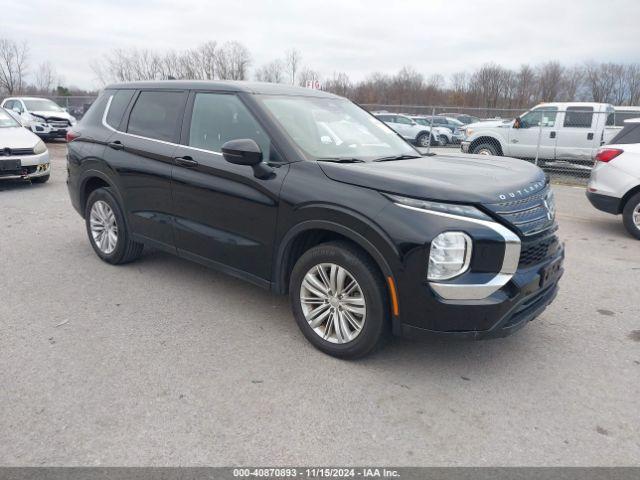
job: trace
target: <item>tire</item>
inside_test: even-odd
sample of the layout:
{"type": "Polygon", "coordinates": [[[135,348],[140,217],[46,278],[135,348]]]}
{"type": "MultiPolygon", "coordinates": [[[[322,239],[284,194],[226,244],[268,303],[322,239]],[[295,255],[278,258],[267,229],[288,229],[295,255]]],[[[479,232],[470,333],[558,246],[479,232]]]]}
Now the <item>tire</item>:
{"type": "MultiPolygon", "coordinates": [[[[373,260],[361,250],[346,242],[330,242],[313,247],[304,253],[296,263],[292,272],[289,285],[290,299],[294,317],[303,334],[312,345],[326,354],[343,359],[354,359],[371,353],[383,343],[389,335],[389,305],[386,287],[382,276],[373,260]],[[338,267],[343,269],[343,291],[350,291],[340,301],[336,295],[338,288],[325,296],[326,288],[322,290],[318,289],[318,283],[309,283],[307,274],[313,274],[320,285],[336,287],[338,282],[331,283],[331,273],[334,268],[338,271],[338,267]],[[307,319],[315,311],[319,311],[316,317],[319,322],[314,328],[307,319]],[[302,299],[303,291],[307,300],[314,300],[303,305],[302,299]],[[317,267],[322,268],[325,273],[324,282],[317,267]],[[334,319],[339,319],[338,323],[340,332],[335,329],[334,319]],[[311,285],[317,294],[307,289],[307,285],[311,285]],[[360,325],[359,331],[354,325],[360,325]],[[355,288],[351,280],[356,282],[355,288]]],[[[335,279],[340,275],[336,272],[335,279]]]]}
{"type": "Polygon", "coordinates": [[[31,181],[32,183],[41,184],[45,183],[50,179],[50,175],[43,175],[45,176],[36,177],[32,178],[31,181]]]}
{"type": "Polygon", "coordinates": [[[110,189],[105,187],[96,189],[90,194],[85,207],[85,218],[86,228],[90,243],[98,256],[104,261],[111,264],[124,264],[136,260],[142,254],[143,244],[133,241],[127,227],[121,207],[110,189]],[[106,223],[110,223],[109,230],[115,233],[115,242],[113,236],[108,234],[103,243],[99,244],[104,235],[95,234],[92,230],[92,224],[96,226],[96,231],[100,230],[100,224],[104,233],[106,223]],[[115,225],[115,232],[112,226],[115,225]]]}
{"type": "Polygon", "coordinates": [[[498,150],[495,146],[490,143],[483,143],[475,146],[472,152],[470,152],[474,154],[487,155],[499,156],[500,154],[498,150]]]}
{"type": "Polygon", "coordinates": [[[635,238],[640,240],[640,192],[632,196],[626,203],[623,210],[623,223],[628,232],[635,238]]]}
{"type": "Polygon", "coordinates": [[[417,146],[422,147],[428,147],[429,145],[429,133],[420,133],[416,138],[415,142],[417,146]]]}
{"type": "Polygon", "coordinates": [[[446,146],[449,143],[447,138],[446,135],[440,135],[439,137],[440,143],[442,146],[446,146]]]}

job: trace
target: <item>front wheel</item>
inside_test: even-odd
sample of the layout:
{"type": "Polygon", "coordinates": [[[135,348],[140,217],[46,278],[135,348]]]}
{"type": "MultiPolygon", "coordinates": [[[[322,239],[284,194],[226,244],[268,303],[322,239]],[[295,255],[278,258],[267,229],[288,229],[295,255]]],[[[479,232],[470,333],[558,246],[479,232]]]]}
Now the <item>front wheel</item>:
{"type": "Polygon", "coordinates": [[[640,240],[640,193],[637,193],[627,201],[623,210],[623,222],[625,227],[630,234],[640,240]]]}
{"type": "Polygon", "coordinates": [[[429,145],[429,136],[431,136],[427,133],[421,133],[416,139],[416,144],[421,147],[428,147],[429,145]]]}
{"type": "Polygon", "coordinates": [[[500,155],[498,150],[495,146],[490,143],[483,143],[474,147],[471,153],[475,154],[491,156],[496,156],[500,155]]]}
{"type": "Polygon", "coordinates": [[[340,358],[351,359],[367,355],[383,342],[388,333],[388,307],[387,294],[382,277],[375,263],[362,251],[346,242],[331,242],[314,247],[304,253],[293,268],[289,286],[292,308],[295,319],[304,336],[317,348],[325,353],[340,358]]]}
{"type": "Polygon", "coordinates": [[[95,190],[90,194],[85,207],[85,219],[87,232],[91,245],[96,253],[103,261],[113,264],[124,264],[135,260],[141,256],[143,245],[132,240],[130,233],[127,228],[122,210],[113,194],[109,188],[100,188],[95,190]]]}

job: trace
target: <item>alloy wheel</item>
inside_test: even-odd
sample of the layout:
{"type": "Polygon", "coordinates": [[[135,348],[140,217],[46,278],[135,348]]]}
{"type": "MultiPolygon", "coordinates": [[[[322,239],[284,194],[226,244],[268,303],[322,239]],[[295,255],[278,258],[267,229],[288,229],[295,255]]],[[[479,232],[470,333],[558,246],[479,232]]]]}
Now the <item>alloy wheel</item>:
{"type": "Polygon", "coordinates": [[[101,252],[107,255],[112,253],[116,249],[118,238],[118,227],[116,221],[115,215],[111,207],[105,201],[99,200],[92,205],[90,213],[90,228],[92,237],[95,244],[101,252]]]}
{"type": "Polygon", "coordinates": [[[362,331],[366,320],[366,302],[361,288],[353,275],[343,267],[332,263],[323,263],[314,266],[305,274],[300,290],[300,300],[303,313],[309,325],[318,336],[331,343],[342,344],[353,341],[362,331]]]}

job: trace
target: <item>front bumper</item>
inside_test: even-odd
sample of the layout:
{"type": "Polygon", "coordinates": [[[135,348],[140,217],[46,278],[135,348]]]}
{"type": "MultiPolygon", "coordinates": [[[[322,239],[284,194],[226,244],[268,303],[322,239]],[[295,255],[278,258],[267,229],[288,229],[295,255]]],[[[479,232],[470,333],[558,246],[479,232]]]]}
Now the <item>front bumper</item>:
{"type": "Polygon", "coordinates": [[[21,161],[21,165],[18,170],[0,171],[0,180],[12,180],[21,179],[23,180],[50,175],[51,169],[48,150],[43,153],[36,155],[31,155],[20,157],[2,157],[2,160],[15,160],[19,159],[21,161]]]}
{"type": "Polygon", "coordinates": [[[425,284],[422,289],[423,302],[416,300],[408,315],[406,307],[402,316],[401,334],[405,337],[444,336],[471,339],[480,339],[504,337],[518,330],[541,314],[557,295],[559,281],[563,274],[564,247],[559,245],[557,250],[550,256],[538,264],[525,268],[519,268],[508,283],[502,288],[485,299],[477,300],[447,300],[440,298],[425,284]]]}
{"type": "Polygon", "coordinates": [[[38,124],[31,125],[30,130],[39,137],[43,139],[48,139],[65,138],[69,127],[56,127],[49,124],[40,123],[38,124]]]}

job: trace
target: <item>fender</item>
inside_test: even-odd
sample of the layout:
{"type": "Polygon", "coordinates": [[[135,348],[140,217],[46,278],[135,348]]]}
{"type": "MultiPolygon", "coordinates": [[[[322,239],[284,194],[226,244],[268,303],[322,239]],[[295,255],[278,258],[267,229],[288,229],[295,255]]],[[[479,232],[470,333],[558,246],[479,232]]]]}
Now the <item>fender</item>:
{"type": "Polygon", "coordinates": [[[87,199],[84,192],[87,182],[92,178],[99,178],[109,185],[120,204],[120,205],[124,205],[124,199],[118,186],[115,184],[113,180],[115,173],[109,175],[100,170],[95,168],[92,168],[83,172],[79,180],[79,196],[80,204],[84,207],[87,199]]]}
{"type": "MultiPolygon", "coordinates": [[[[274,260],[272,290],[277,293],[284,294],[287,288],[286,281],[287,266],[286,260],[292,246],[294,238],[306,231],[321,229],[337,233],[351,240],[369,253],[377,264],[385,277],[389,276],[393,276],[393,271],[384,255],[380,252],[379,248],[366,237],[360,233],[339,223],[329,220],[305,220],[295,225],[287,231],[280,241],[274,260]]],[[[385,239],[381,232],[376,231],[381,241],[385,243],[392,248],[397,259],[399,258],[397,250],[389,240],[385,239]]]]}
{"type": "Polygon", "coordinates": [[[507,142],[505,138],[501,135],[499,135],[494,132],[490,130],[486,130],[475,133],[470,139],[466,139],[468,140],[470,145],[470,149],[476,144],[481,143],[485,143],[481,139],[485,138],[490,139],[494,142],[498,143],[503,154],[503,155],[507,155],[505,148],[507,142]]]}

